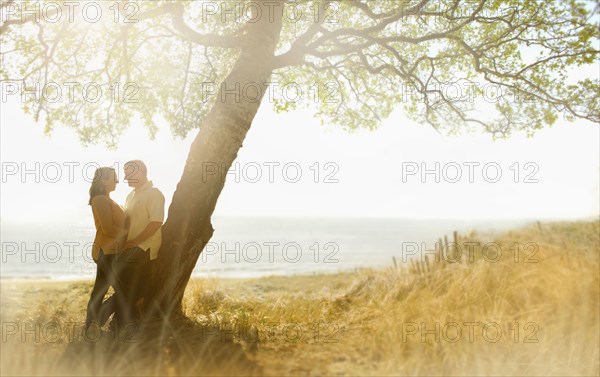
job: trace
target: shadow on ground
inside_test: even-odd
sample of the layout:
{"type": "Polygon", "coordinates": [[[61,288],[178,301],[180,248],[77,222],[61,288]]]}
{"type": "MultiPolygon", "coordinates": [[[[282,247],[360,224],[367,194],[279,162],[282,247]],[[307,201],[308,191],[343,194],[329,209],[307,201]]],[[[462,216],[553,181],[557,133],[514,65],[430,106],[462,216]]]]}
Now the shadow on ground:
{"type": "Polygon", "coordinates": [[[63,353],[57,368],[61,374],[72,375],[112,375],[116,376],[153,375],[199,375],[220,376],[243,375],[263,375],[262,370],[249,356],[243,345],[233,341],[231,332],[221,331],[215,327],[203,326],[187,318],[181,318],[165,323],[158,321],[145,324],[141,327],[129,326],[117,331],[91,334],[69,344],[63,353]]]}

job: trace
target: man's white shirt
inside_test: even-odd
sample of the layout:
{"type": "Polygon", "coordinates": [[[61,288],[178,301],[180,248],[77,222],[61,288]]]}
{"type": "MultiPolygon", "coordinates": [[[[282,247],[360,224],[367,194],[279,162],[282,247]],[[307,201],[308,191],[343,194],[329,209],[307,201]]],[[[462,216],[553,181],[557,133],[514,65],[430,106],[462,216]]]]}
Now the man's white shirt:
{"type": "MultiPolygon", "coordinates": [[[[148,181],[146,184],[134,190],[127,196],[125,204],[125,213],[129,220],[129,230],[127,240],[129,241],[134,239],[152,222],[164,222],[164,209],[165,199],[160,190],[154,187],[152,181],[148,181]]],[[[162,241],[161,228],[153,234],[153,235],[143,242],[137,245],[144,250],[149,250],[150,254],[150,260],[156,259],[158,255],[158,251],[162,241]]]]}

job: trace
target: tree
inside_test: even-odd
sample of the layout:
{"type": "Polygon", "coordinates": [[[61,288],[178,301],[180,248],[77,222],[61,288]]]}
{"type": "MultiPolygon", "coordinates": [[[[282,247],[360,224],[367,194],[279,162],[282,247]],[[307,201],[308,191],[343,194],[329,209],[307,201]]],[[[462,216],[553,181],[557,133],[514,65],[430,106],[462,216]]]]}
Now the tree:
{"type": "Polygon", "coordinates": [[[598,45],[597,23],[599,2],[512,0],[386,0],[376,1],[342,0],[172,1],[44,2],[4,0],[0,5],[3,14],[0,26],[3,96],[21,93],[24,109],[33,114],[35,121],[44,116],[47,133],[59,124],[76,129],[83,144],[102,142],[113,148],[122,132],[134,119],[142,119],[152,138],[161,122],[168,122],[174,135],[183,137],[194,128],[198,130],[164,225],[153,304],[164,313],[180,312],[183,293],[200,253],[214,232],[210,219],[225,182],[225,174],[233,163],[258,110],[266,96],[276,111],[287,111],[302,105],[297,97],[311,97],[304,104],[323,122],[338,124],[351,131],[360,127],[373,129],[399,105],[413,119],[445,132],[480,129],[502,138],[514,131],[532,132],[555,122],[560,115],[599,122],[599,79],[568,83],[568,69],[597,63],[598,45]],[[494,113],[477,111],[492,104],[494,113]],[[38,96],[28,92],[38,87],[38,96]]]}

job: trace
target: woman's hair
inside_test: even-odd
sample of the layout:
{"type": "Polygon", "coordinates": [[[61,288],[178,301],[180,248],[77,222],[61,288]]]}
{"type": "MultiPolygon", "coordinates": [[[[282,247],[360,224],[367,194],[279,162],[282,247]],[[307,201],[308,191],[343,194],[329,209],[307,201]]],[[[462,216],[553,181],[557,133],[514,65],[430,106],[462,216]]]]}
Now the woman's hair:
{"type": "Polygon", "coordinates": [[[110,177],[113,177],[116,173],[114,169],[110,167],[101,167],[96,169],[93,180],[91,186],[89,190],[89,194],[90,196],[88,204],[91,205],[92,201],[95,196],[102,195],[107,195],[106,189],[104,185],[103,180],[110,177]]]}

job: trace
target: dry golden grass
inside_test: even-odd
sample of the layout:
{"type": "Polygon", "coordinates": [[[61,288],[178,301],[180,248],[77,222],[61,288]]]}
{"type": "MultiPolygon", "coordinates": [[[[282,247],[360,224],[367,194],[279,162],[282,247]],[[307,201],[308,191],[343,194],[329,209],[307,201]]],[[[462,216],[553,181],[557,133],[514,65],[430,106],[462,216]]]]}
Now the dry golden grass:
{"type": "Polygon", "coordinates": [[[493,242],[503,255],[493,263],[494,250],[489,243],[485,258],[480,247],[493,240],[482,240],[475,232],[459,239],[464,260],[454,263],[429,261],[429,265],[417,269],[407,266],[363,270],[341,274],[250,279],[197,279],[190,282],[184,301],[185,317],[165,326],[158,323],[133,337],[121,333],[121,342],[107,336],[95,342],[82,340],[79,332],[91,283],[2,284],[2,375],[98,374],[115,375],[554,375],[598,375],[600,371],[599,285],[600,221],[535,225],[496,236],[493,242]],[[33,332],[23,336],[23,329],[30,329],[46,326],[46,334],[36,344],[33,332]],[[48,332],[48,324],[60,324],[62,330],[56,337],[48,332]],[[469,261],[467,243],[472,242],[473,260],[469,261]],[[74,321],[74,335],[65,329],[74,321]],[[6,328],[7,324],[18,324],[19,329],[6,328]],[[515,261],[515,243],[520,251],[515,261]]]}

